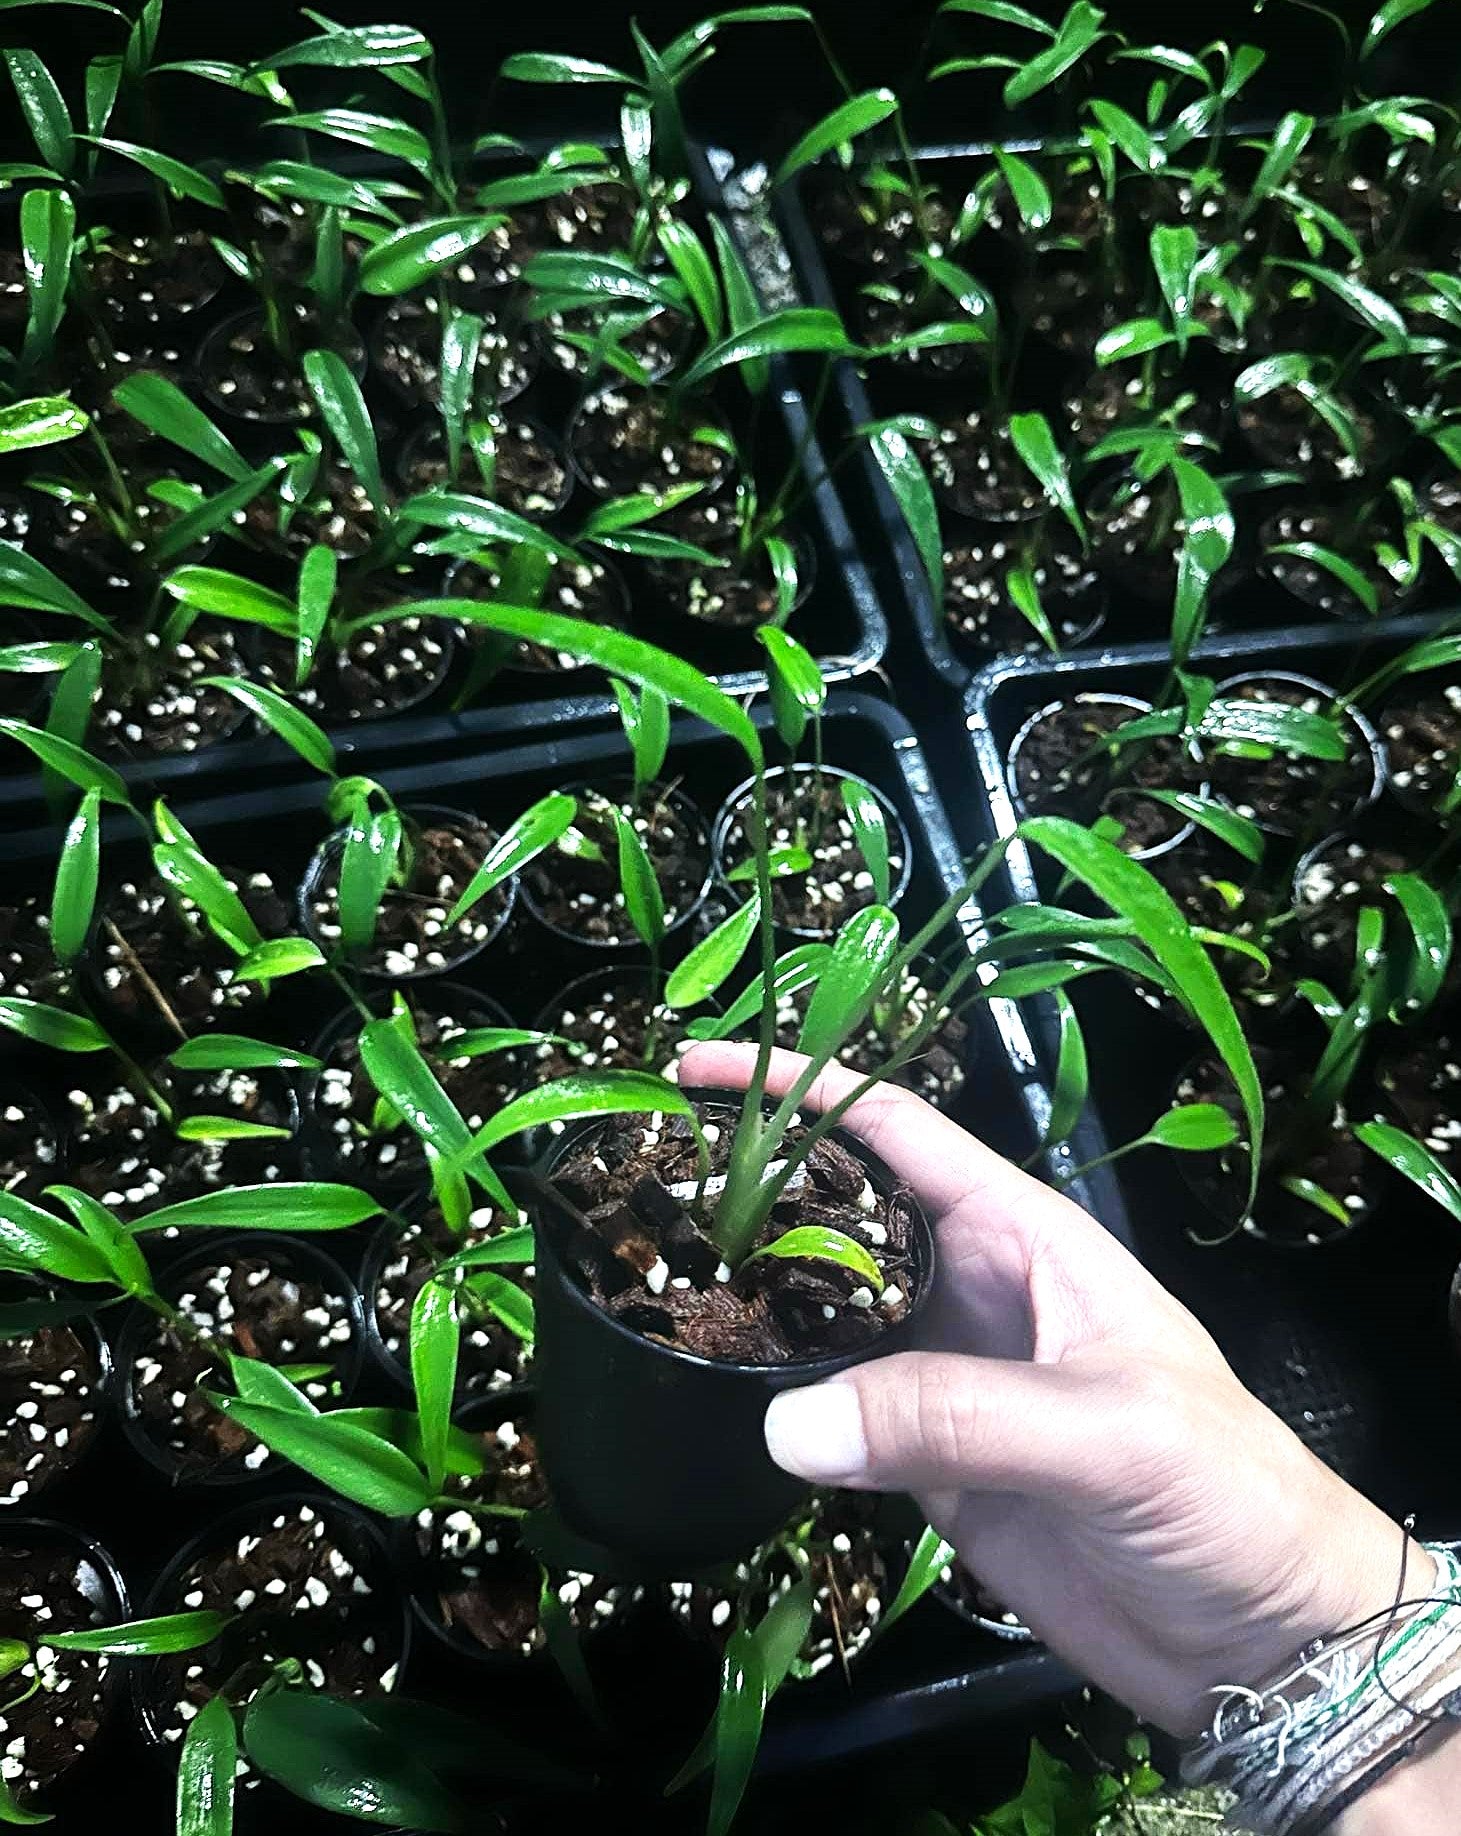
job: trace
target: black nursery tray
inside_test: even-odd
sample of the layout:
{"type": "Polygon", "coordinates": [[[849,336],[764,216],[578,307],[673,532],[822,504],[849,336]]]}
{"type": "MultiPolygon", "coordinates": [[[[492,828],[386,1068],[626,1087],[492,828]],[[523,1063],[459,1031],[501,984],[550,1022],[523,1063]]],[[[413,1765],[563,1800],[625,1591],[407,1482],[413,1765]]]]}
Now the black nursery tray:
{"type": "MultiPolygon", "coordinates": [[[[1014,1645],[975,1630],[933,1598],[855,1670],[853,1691],[831,1677],[787,1690],[772,1710],[762,1764],[781,1772],[904,1737],[1003,1714],[1064,1693],[1075,1681],[1063,1665],[1038,1647],[1014,1645]]],[[[905,910],[916,923],[964,881],[960,854],[913,732],[898,711],[873,698],[839,691],[831,697],[824,725],[827,761],[861,773],[892,800],[913,838],[915,864],[905,910]]],[[[564,725],[544,738],[490,752],[467,748],[429,763],[383,767],[379,775],[398,797],[456,805],[502,821],[559,784],[623,770],[628,754],[617,728],[564,725]]],[[[177,1545],[223,1509],[215,1493],[176,1489],[129,1457],[115,1418],[91,1463],[47,1506],[72,1517],[111,1548],[139,1601],[177,1545]]],[[[298,785],[180,804],[178,814],[210,855],[240,868],[269,865],[281,887],[301,871],[324,829],[319,786],[298,785]]],[[[1028,1153],[1041,1113],[1033,1052],[1014,1007],[978,1011],[961,1118],[1009,1154],[1028,1153]]],[[[565,1706],[550,1667],[463,1666],[423,1634],[401,1684],[407,1693],[473,1707],[533,1742],[535,1712],[564,1718],[565,1706]]],[[[602,960],[528,926],[520,906],[507,934],[449,978],[496,996],[518,1022],[529,1023],[554,989],[602,960]]],[[[605,1699],[648,1705],[687,1753],[712,1706],[708,1667],[689,1668],[648,1633],[622,1672],[604,1674],[605,1699]]],[[[711,811],[744,776],[744,755],[727,739],[687,720],[677,725],[674,755],[682,788],[711,811]]],[[[39,829],[0,838],[0,862],[16,892],[47,885],[58,841],[55,829],[39,829]]],[[[296,987],[246,1022],[257,1033],[308,1044],[326,1014],[296,987]]],[[[103,845],[104,872],[111,880],[141,871],[140,844],[120,825],[103,845]]],[[[312,1239],[357,1273],[368,1235],[312,1239]]],[[[403,1400],[370,1363],[354,1397],[359,1402],[403,1400]]],[[[163,1768],[137,1762],[138,1790],[165,1797],[163,1768]]],[[[953,947],[978,927],[972,902],[949,935],[953,947]]],[[[260,1481],[258,1494],[268,1498],[282,1481],[260,1481]]],[[[1077,1151],[1099,1151],[1094,1133],[1077,1151]]]]}
{"type": "MultiPolygon", "coordinates": [[[[1452,1464],[1435,1458],[1461,1407],[1461,1358],[1448,1330],[1447,1297],[1461,1252],[1454,1226],[1439,1208],[1397,1179],[1381,1209],[1347,1241],[1310,1252],[1269,1247],[1245,1234],[1214,1248],[1200,1247],[1187,1232],[1213,1233],[1213,1222],[1187,1188],[1171,1152],[1142,1151],[1091,1176],[1096,1213],[1132,1245],[1148,1267],[1204,1321],[1241,1378],[1328,1463],[1394,1515],[1417,1514],[1424,1534],[1449,1537],[1461,1532],[1461,1483],[1452,1464]]],[[[1014,659],[990,665],[975,678],[965,701],[969,759],[980,780],[994,837],[1009,836],[1018,822],[1004,773],[1011,742],[1026,716],[1064,694],[1092,690],[1149,696],[1159,690],[1169,667],[1166,648],[1152,644],[1054,660],[1014,659]]],[[[1092,1128],[1110,1145],[1134,1139],[1168,1106],[1177,1076],[1196,1049],[1196,1036],[1141,1002],[1111,976],[1084,979],[1073,991],[1085,1025],[1099,1116],[1092,1128]]],[[[1436,626],[1436,617],[1422,614],[1362,629],[1353,626],[1207,641],[1193,666],[1218,678],[1266,667],[1300,672],[1342,691],[1436,626]]],[[[1029,851],[1017,840],[1005,856],[1008,895],[1023,903],[1050,896],[1054,884],[1037,875],[1029,851]]],[[[1053,1002],[1025,1002],[1043,1066],[1053,1066],[1056,1047],[1053,1002]]],[[[1384,793],[1372,820],[1379,831],[1401,814],[1384,793]]]]}
{"type": "MultiPolygon", "coordinates": [[[[961,697],[985,665],[969,660],[951,639],[942,606],[936,606],[916,546],[870,453],[860,446],[848,472],[847,495],[850,509],[868,533],[864,551],[871,557],[874,582],[891,613],[894,657],[902,626],[910,624],[924,660],[961,697]]],[[[968,386],[961,377],[918,376],[883,365],[880,373],[865,374],[847,360],[834,367],[832,388],[844,430],[899,412],[939,413],[959,404],[968,386]]],[[[824,251],[808,210],[808,190],[827,169],[813,165],[774,195],[775,222],[802,298],[848,316],[853,297],[824,251]]],[[[1241,541],[1233,562],[1246,568],[1241,583],[1215,606],[1209,618],[1215,631],[1227,623],[1251,633],[1277,633],[1301,623],[1302,609],[1293,597],[1246,566],[1241,541]]],[[[1052,349],[1025,359],[1032,406],[1046,410],[1059,436],[1063,388],[1079,378],[1080,362],[1052,349]]],[[[1161,638],[1165,619],[1111,587],[1106,620],[1114,643],[1161,638]]],[[[957,175],[960,164],[993,151],[991,143],[957,143],[915,149],[914,158],[922,176],[957,175]]],[[[999,143],[1005,150],[1027,154],[1043,150],[1052,143],[1034,139],[1013,139],[999,143]]],[[[963,195],[956,177],[944,187],[951,198],[963,195]]],[[[1084,659],[1100,654],[1099,640],[1078,653],[1084,659]]],[[[1318,619],[1304,629],[1321,635],[1328,628],[1318,619]]],[[[978,278],[998,280],[975,263],[971,264],[978,278]]],[[[1426,606],[1424,586],[1411,606],[1426,606]]]]}
{"type": "MultiPolygon", "coordinates": [[[[849,682],[876,670],[887,646],[888,627],[819,444],[808,426],[808,406],[785,359],[774,359],[759,444],[760,470],[779,479],[779,467],[796,456],[807,485],[802,510],[793,523],[812,545],[812,585],[788,627],[815,656],[827,681],[849,682]]],[[[485,704],[451,712],[449,692],[421,710],[336,728],[330,734],[339,752],[366,767],[400,747],[435,749],[536,733],[559,722],[610,712],[613,706],[601,671],[583,670],[561,675],[505,670],[487,687],[485,704]]],[[[658,613],[637,564],[623,556],[618,565],[630,598],[632,629],[689,660],[733,695],[765,692],[764,653],[752,632],[727,632],[658,613]]],[[[298,774],[297,759],[280,741],[264,734],[222,741],[190,755],[166,756],[118,766],[128,782],[174,796],[204,794],[214,786],[267,772],[277,782],[298,774]]],[[[581,385],[544,362],[527,390],[503,408],[509,418],[526,416],[561,434],[580,397],[581,385]]],[[[8,769],[22,755],[8,750],[0,762],[0,809],[14,808],[17,822],[38,820],[41,794],[38,774],[8,769]]],[[[401,425],[402,408],[371,367],[364,383],[382,434],[382,469],[392,478],[396,433],[404,437],[420,417],[401,425]]],[[[691,148],[695,196],[705,214],[724,214],[721,190],[703,153],[691,148]]],[[[543,525],[566,536],[593,502],[585,485],[578,480],[566,507],[543,525]]],[[[228,290],[198,315],[190,336],[200,338],[238,302],[228,290]]],[[[210,564],[249,573],[251,552],[224,542],[209,557],[210,564]]],[[[726,384],[722,409],[732,419],[745,416],[745,389],[726,384]]],[[[150,193],[116,185],[115,197],[125,204],[144,204],[150,193]]],[[[339,158],[331,163],[353,174],[373,169],[368,159],[339,158]]],[[[545,143],[529,143],[529,152],[546,152],[545,143]]]]}

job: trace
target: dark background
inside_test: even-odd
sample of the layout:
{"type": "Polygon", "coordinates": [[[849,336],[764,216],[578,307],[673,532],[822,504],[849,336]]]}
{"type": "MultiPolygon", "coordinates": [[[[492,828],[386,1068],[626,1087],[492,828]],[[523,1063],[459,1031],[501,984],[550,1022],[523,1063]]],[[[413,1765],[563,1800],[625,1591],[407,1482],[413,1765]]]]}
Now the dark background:
{"type": "MultiPolygon", "coordinates": [[[[493,75],[505,52],[528,49],[567,51],[626,67],[632,63],[631,17],[658,46],[713,9],[713,1],[650,0],[636,8],[579,3],[528,6],[447,0],[335,0],[331,16],[346,24],[395,19],[427,31],[437,48],[440,73],[461,131],[565,132],[592,124],[585,111],[603,111],[608,92],[502,85],[494,94],[493,75]]],[[[689,119],[700,138],[732,145],[748,156],[784,147],[800,126],[839,99],[812,34],[804,25],[726,27],[714,60],[692,79],[685,99],[689,119]]],[[[1257,8],[1248,0],[1109,0],[1108,24],[1137,42],[1166,42],[1194,51],[1215,38],[1258,44],[1269,56],[1244,96],[1254,117],[1289,107],[1323,108],[1332,99],[1341,64],[1338,34],[1326,21],[1286,0],[1257,8]]],[[[998,104],[998,79],[984,76],[943,81],[915,101],[913,77],[937,10],[931,0],[820,0],[812,6],[855,86],[886,84],[906,95],[919,138],[982,139],[1012,131],[998,104]]],[[[160,50],[164,60],[209,56],[243,62],[307,35],[314,29],[283,0],[221,5],[218,0],[168,0],[160,50]]],[[[244,151],[263,105],[243,106],[214,84],[163,76],[153,86],[160,117],[155,143],[181,155],[244,151]]],[[[1435,0],[1428,13],[1397,31],[1370,70],[1373,90],[1392,93],[1412,87],[1445,97],[1461,92],[1461,0],[1435,0]]],[[[80,101],[82,69],[88,56],[118,48],[119,23],[100,14],[38,2],[0,13],[0,43],[30,45],[45,57],[74,106],[80,101]]],[[[939,22],[935,41],[940,55],[992,50],[1014,41],[999,25],[964,15],[939,22]]],[[[1114,72],[1108,93],[1139,108],[1148,73],[1128,64],[1114,72]]],[[[24,155],[26,144],[12,98],[0,102],[0,144],[6,153],[24,155]]],[[[360,90],[375,106],[392,107],[398,92],[365,76],[360,90]]],[[[1362,29],[1372,5],[1335,0],[1332,9],[1362,29]]],[[[295,98],[308,107],[318,72],[291,72],[295,98]]],[[[1064,10],[1063,0],[1025,0],[1032,10],[1054,19],[1064,10]]],[[[1021,125],[1047,129],[1055,123],[1037,118],[1021,125]]],[[[336,99],[340,82],[331,72],[325,76],[336,99]]]]}

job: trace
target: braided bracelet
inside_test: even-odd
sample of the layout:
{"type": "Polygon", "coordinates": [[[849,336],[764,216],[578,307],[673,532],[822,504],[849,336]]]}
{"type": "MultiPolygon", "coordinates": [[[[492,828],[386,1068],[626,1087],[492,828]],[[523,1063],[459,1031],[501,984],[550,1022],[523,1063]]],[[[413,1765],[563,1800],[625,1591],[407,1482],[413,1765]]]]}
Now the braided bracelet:
{"type": "Polygon", "coordinates": [[[1438,1720],[1461,1715],[1461,1561],[1453,1545],[1425,1544],[1439,1571],[1436,1592],[1424,1600],[1401,1602],[1380,1620],[1307,1646],[1293,1666],[1258,1689],[1224,1685],[1214,1692],[1220,1699],[1210,1729],[1190,1747],[1182,1763],[1185,1783],[1225,1786],[1238,1800],[1229,1815],[1236,1826],[1262,1836],[1318,1836],[1352,1803],[1405,1758],[1438,1720]]]}

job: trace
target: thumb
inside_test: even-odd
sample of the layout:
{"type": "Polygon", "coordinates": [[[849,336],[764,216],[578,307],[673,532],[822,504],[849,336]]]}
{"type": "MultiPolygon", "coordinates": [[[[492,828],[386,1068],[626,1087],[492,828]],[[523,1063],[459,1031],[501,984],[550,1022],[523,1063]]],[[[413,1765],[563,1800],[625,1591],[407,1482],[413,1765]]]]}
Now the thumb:
{"type": "Polygon", "coordinates": [[[764,1425],[768,1449],[778,1466],[815,1484],[925,1493],[969,1490],[1018,1493],[1056,1500],[1084,1496],[1091,1490],[1092,1440],[1102,1432],[1091,1384],[1062,1366],[913,1351],[877,1359],[813,1386],[781,1392],[770,1403],[764,1425]]]}

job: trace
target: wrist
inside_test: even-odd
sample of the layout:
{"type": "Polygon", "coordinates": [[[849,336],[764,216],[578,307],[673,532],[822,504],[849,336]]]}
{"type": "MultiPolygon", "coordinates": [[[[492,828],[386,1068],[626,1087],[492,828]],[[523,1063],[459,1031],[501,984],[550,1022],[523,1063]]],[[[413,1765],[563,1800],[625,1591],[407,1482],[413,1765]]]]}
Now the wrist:
{"type": "Polygon", "coordinates": [[[1329,1836],[1454,1836],[1461,1799],[1461,1727],[1453,1723],[1437,1728],[1408,1759],[1361,1797],[1335,1821],[1329,1836]]]}

